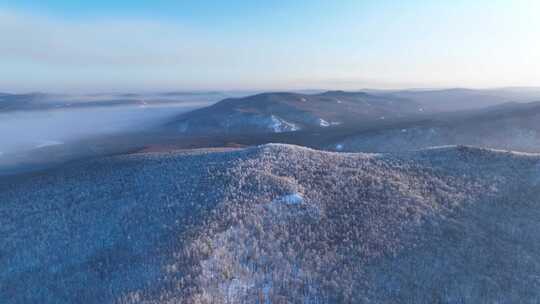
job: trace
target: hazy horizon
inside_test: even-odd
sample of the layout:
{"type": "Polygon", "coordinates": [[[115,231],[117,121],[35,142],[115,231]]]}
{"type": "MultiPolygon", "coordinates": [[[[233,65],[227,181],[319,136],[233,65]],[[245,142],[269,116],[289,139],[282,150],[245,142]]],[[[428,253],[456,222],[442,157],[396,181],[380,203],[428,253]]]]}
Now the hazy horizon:
{"type": "MultiPolygon", "coordinates": [[[[165,94],[176,94],[181,95],[215,93],[231,93],[240,96],[246,96],[264,93],[269,93],[290,92],[304,94],[315,94],[332,91],[361,92],[365,91],[398,92],[436,91],[455,90],[489,91],[493,90],[512,91],[521,91],[525,92],[530,91],[540,91],[540,86],[529,86],[473,87],[443,86],[441,87],[406,87],[384,88],[369,87],[353,88],[328,87],[326,88],[302,88],[246,89],[178,89],[172,88],[154,89],[150,88],[141,90],[135,89],[129,90],[125,89],[109,90],[49,90],[29,89],[13,90],[0,88],[0,94],[24,95],[29,94],[43,94],[52,96],[57,95],[72,98],[82,98],[87,101],[92,97],[115,97],[115,95],[134,94],[142,96],[140,97],[151,96],[157,96],[165,94]]],[[[128,98],[134,98],[134,96],[128,98]]]]}
{"type": "Polygon", "coordinates": [[[389,1],[296,1],[292,3],[269,2],[259,4],[248,1],[232,1],[217,4],[209,1],[194,3],[165,0],[150,3],[142,1],[96,1],[80,3],[64,0],[38,1],[34,0],[0,1],[0,64],[3,68],[0,74],[0,91],[89,92],[129,92],[181,90],[259,91],[327,89],[358,90],[362,88],[383,89],[464,87],[469,88],[532,87],[540,86],[540,41],[534,36],[540,29],[540,21],[535,15],[540,9],[540,3],[532,0],[458,1],[443,3],[413,0],[396,3],[389,1]]]}

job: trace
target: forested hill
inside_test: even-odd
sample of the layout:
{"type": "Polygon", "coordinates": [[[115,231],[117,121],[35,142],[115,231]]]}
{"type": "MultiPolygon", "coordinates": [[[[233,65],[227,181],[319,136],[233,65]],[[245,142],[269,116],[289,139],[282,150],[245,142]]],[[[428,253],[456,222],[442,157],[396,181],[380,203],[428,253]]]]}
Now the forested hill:
{"type": "Polygon", "coordinates": [[[400,154],[351,154],[322,152],[294,146],[271,144],[252,148],[222,151],[200,151],[120,156],[86,161],[0,183],[0,212],[2,219],[0,245],[0,303],[272,303],[295,302],[337,303],[427,303],[534,302],[540,298],[539,274],[540,230],[540,156],[466,147],[447,147],[400,154]]]}

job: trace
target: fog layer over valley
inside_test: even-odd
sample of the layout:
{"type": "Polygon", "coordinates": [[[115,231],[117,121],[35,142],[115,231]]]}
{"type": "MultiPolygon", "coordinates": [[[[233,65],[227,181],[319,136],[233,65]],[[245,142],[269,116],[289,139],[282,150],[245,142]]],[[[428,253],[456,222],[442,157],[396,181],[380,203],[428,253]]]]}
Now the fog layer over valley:
{"type": "Polygon", "coordinates": [[[21,94],[0,93],[0,112],[23,111],[34,111],[56,109],[69,109],[98,107],[125,106],[135,105],[136,106],[161,105],[183,103],[194,103],[209,104],[230,96],[244,95],[246,93],[240,92],[219,92],[174,92],[152,93],[105,93],[83,94],[76,95],[72,94],[31,93],[21,94]]]}
{"type": "Polygon", "coordinates": [[[141,107],[125,106],[110,108],[70,109],[43,111],[20,112],[0,113],[0,165],[0,170],[4,169],[24,167],[24,163],[31,163],[44,157],[49,158],[48,162],[57,157],[56,161],[63,161],[78,157],[77,151],[85,149],[90,151],[90,156],[100,155],[100,146],[104,151],[115,151],[114,146],[104,146],[85,140],[94,139],[101,143],[109,136],[125,133],[142,132],[158,125],[168,118],[195,107],[194,105],[179,105],[175,106],[154,106],[142,108],[141,107]],[[70,155],[72,151],[75,155],[70,155]]]}
{"type": "Polygon", "coordinates": [[[32,170],[53,164],[83,157],[90,157],[113,153],[126,152],[141,145],[140,137],[163,124],[181,113],[208,105],[230,94],[214,92],[206,93],[193,93],[172,92],[156,94],[118,94],[68,95],[35,93],[29,94],[0,94],[0,175],[14,172],[32,170]],[[127,134],[123,140],[118,138],[127,134]]]}

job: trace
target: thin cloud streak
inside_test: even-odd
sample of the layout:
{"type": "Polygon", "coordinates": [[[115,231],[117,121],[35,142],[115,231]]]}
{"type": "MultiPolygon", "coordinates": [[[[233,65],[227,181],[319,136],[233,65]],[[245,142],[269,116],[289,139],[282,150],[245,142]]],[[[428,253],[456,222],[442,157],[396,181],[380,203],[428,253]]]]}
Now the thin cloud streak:
{"type": "Polygon", "coordinates": [[[181,66],[187,63],[192,64],[196,62],[218,65],[229,58],[224,50],[217,46],[207,34],[198,33],[192,29],[182,28],[176,24],[168,24],[142,20],[108,20],[81,22],[60,21],[45,17],[32,15],[25,15],[7,11],[0,11],[0,36],[2,40],[0,47],[0,56],[17,60],[30,61],[43,64],[51,64],[63,66],[101,65],[108,66],[127,66],[135,64],[139,66],[181,66]]]}

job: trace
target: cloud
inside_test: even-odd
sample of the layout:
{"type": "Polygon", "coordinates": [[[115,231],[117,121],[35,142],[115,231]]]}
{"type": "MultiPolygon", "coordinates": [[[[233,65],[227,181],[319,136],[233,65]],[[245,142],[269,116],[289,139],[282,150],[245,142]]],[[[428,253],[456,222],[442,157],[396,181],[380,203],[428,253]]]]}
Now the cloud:
{"type": "Polygon", "coordinates": [[[282,33],[268,37],[260,31],[242,29],[235,31],[217,26],[188,26],[180,20],[152,19],[140,17],[132,18],[109,18],[89,19],[81,18],[73,19],[56,16],[49,16],[14,10],[8,10],[0,8],[0,64],[3,70],[0,76],[0,91],[32,91],[39,90],[69,92],[102,90],[193,89],[246,89],[276,86],[287,82],[288,78],[295,70],[302,71],[297,65],[303,60],[307,66],[308,57],[301,58],[299,44],[284,40],[282,33]]]}
{"type": "Polygon", "coordinates": [[[199,32],[194,29],[185,28],[178,24],[159,22],[148,20],[98,20],[78,21],[60,20],[42,16],[23,14],[16,12],[4,10],[0,10],[0,58],[58,66],[80,66],[97,65],[122,67],[136,65],[140,67],[149,66],[155,67],[164,66],[170,67],[188,65],[199,62],[206,64],[219,64],[225,61],[226,52],[218,46],[211,34],[199,32]]]}
{"type": "Polygon", "coordinates": [[[149,13],[128,17],[102,18],[47,16],[27,11],[0,9],[0,90],[94,90],[155,88],[218,89],[281,89],[305,87],[354,88],[358,86],[390,87],[408,85],[427,87],[438,86],[490,86],[537,85],[540,78],[540,42],[535,36],[540,28],[540,23],[534,14],[537,6],[500,4],[487,7],[479,4],[435,5],[389,7],[381,6],[372,11],[350,10],[333,15],[324,10],[317,10],[315,14],[286,14],[281,17],[271,14],[250,15],[244,11],[222,12],[226,19],[203,18],[196,14],[187,18],[152,17],[149,13]]]}

